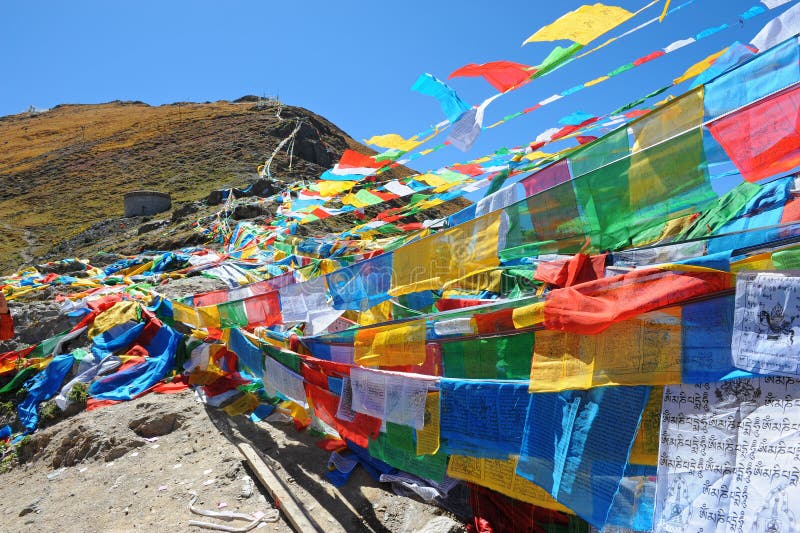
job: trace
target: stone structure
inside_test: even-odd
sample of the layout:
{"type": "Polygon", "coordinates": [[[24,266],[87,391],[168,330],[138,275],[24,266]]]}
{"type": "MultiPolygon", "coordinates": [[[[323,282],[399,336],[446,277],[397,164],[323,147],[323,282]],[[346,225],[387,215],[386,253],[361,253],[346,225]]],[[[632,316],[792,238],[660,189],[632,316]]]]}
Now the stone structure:
{"type": "Polygon", "coordinates": [[[171,194],[154,191],[134,191],[124,194],[124,217],[143,216],[149,216],[171,209],[171,194]]]}

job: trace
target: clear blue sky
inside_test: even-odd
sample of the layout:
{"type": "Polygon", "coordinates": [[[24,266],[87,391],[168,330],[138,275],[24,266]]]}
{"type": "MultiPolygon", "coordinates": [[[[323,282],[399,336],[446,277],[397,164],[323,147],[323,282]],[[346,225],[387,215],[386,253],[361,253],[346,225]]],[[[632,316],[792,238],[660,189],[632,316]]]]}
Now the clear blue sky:
{"type": "MultiPolygon", "coordinates": [[[[31,105],[48,108],[61,103],[95,103],[113,100],[141,100],[153,105],[182,101],[231,100],[246,94],[278,94],[285,103],[306,107],[330,119],[358,140],[386,132],[410,136],[443,118],[435,100],[408,90],[420,73],[429,72],[443,79],[460,65],[506,59],[535,66],[557,43],[519,44],[535,30],[589,0],[531,1],[338,1],[143,1],[131,2],[81,1],[57,2],[0,0],[0,115],[19,113],[31,105]]],[[[450,148],[415,163],[419,171],[478,156],[501,147],[525,144],[565,115],[577,110],[601,115],[660,86],[682,73],[687,66],[736,40],[748,42],[770,18],[783,12],[791,3],[592,88],[587,89],[506,125],[485,132],[467,155],[450,148]]],[[[731,23],[758,0],[698,0],[692,5],[666,19],[498,100],[487,110],[487,124],[675,41],[724,22],[731,23]]],[[[458,78],[449,82],[468,103],[477,103],[496,91],[480,78],[458,78]]],[[[605,36],[615,35],[661,13],[661,3],[605,36]]],[[[646,0],[606,0],[635,12],[646,0]]]]}

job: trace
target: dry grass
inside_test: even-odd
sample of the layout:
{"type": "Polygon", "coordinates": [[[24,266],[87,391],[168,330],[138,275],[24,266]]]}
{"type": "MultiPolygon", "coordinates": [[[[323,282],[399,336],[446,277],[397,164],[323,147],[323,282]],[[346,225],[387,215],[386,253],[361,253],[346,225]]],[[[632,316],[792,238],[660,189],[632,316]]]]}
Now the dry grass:
{"type": "MultiPolygon", "coordinates": [[[[207,104],[177,104],[153,107],[140,103],[113,103],[97,105],[63,105],[38,115],[23,114],[0,118],[0,236],[0,267],[4,272],[47,252],[50,247],[98,221],[123,214],[123,193],[137,189],[153,189],[172,193],[173,203],[203,198],[214,188],[245,183],[285,135],[284,131],[291,121],[278,122],[274,109],[255,109],[252,103],[233,103],[221,101],[207,104]]],[[[308,116],[331,150],[339,153],[354,141],[324,119],[299,108],[285,107],[281,117],[308,116]]],[[[307,178],[316,176],[324,169],[313,162],[294,159],[293,174],[307,178]]],[[[273,168],[281,169],[286,158],[278,158],[273,168]]]]}
{"type": "MultiPolygon", "coordinates": [[[[205,198],[211,190],[228,186],[240,186],[256,176],[256,169],[294,128],[294,118],[303,118],[311,125],[296,145],[291,171],[286,153],[278,154],[272,165],[273,176],[288,181],[315,179],[348,148],[367,154],[376,153],[357,142],[327,120],[304,109],[284,106],[277,120],[275,107],[257,108],[252,102],[238,103],[220,101],[212,103],[183,103],[153,107],[139,102],[115,102],[97,105],[63,105],[38,115],[22,114],[0,118],[0,274],[5,274],[48,254],[53,247],[74,237],[93,224],[123,214],[123,194],[131,190],[152,189],[171,193],[173,204],[205,198]],[[319,151],[330,161],[320,161],[319,151]]],[[[71,255],[94,249],[91,242],[77,248],[69,246],[71,255]]],[[[404,166],[392,170],[392,177],[408,176],[412,171],[404,166]]],[[[336,225],[315,224],[314,231],[337,230],[336,225]]],[[[107,243],[94,243],[108,249],[107,243]]],[[[52,253],[61,254],[62,247],[52,253]]]]}

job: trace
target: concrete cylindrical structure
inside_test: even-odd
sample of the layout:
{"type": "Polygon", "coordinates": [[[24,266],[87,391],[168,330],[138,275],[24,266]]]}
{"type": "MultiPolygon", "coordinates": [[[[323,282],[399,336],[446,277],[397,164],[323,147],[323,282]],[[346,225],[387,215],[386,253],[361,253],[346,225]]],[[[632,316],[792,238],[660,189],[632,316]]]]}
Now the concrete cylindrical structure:
{"type": "Polygon", "coordinates": [[[171,209],[171,194],[154,191],[134,191],[124,194],[124,217],[143,216],[149,216],[171,209]]]}

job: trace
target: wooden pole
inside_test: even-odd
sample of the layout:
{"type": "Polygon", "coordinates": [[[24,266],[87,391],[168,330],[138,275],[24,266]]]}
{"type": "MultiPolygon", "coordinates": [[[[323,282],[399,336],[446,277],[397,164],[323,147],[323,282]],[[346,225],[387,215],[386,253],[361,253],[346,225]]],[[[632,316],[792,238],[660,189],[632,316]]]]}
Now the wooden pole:
{"type": "Polygon", "coordinates": [[[282,512],[296,531],[303,533],[319,532],[318,528],[314,527],[282,481],[277,476],[270,465],[264,462],[251,446],[246,443],[240,443],[236,445],[260,481],[273,499],[277,508],[282,512]]]}

